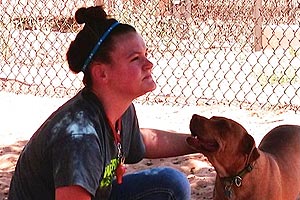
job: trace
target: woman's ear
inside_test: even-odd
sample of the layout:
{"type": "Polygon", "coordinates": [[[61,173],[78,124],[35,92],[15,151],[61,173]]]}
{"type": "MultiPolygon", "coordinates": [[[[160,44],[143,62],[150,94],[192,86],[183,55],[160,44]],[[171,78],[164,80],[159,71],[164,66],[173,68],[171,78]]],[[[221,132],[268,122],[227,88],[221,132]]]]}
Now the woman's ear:
{"type": "Polygon", "coordinates": [[[92,65],[90,70],[91,76],[94,81],[106,81],[107,79],[107,71],[105,65],[100,63],[96,63],[98,64],[94,64],[92,65]]]}

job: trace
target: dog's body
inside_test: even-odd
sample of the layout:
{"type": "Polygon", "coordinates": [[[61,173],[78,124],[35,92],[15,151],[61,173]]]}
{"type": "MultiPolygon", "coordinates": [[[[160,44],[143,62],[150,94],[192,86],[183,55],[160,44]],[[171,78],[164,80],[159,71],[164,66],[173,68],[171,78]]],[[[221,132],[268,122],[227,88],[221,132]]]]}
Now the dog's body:
{"type": "Polygon", "coordinates": [[[196,115],[194,115],[190,123],[190,129],[193,137],[187,139],[188,144],[201,153],[205,155],[214,167],[217,173],[214,192],[214,200],[234,199],[245,200],[295,200],[300,198],[300,126],[292,125],[285,125],[279,126],[270,131],[262,140],[258,148],[256,148],[254,140],[241,125],[234,121],[223,117],[213,117],[210,119],[196,115]]]}

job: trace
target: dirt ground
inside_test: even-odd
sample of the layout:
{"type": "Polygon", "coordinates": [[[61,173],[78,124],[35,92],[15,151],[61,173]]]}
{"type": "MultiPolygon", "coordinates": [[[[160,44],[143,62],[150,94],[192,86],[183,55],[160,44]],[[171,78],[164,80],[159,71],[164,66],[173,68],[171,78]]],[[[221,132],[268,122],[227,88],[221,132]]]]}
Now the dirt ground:
{"type": "MultiPolygon", "coordinates": [[[[39,126],[47,117],[50,114],[63,103],[68,99],[43,98],[26,95],[18,95],[0,92],[0,108],[1,112],[0,119],[1,123],[0,130],[0,200],[7,199],[7,195],[10,181],[17,160],[20,152],[30,137],[39,126]]],[[[264,135],[271,129],[281,124],[296,124],[300,125],[299,119],[299,115],[292,111],[279,110],[275,111],[255,110],[249,110],[221,105],[206,105],[194,107],[177,107],[154,105],[144,105],[136,104],[136,108],[141,128],[155,128],[185,133],[189,133],[189,121],[194,113],[207,117],[216,116],[224,116],[235,120],[242,124],[254,138],[258,145],[264,135]]],[[[194,154],[184,156],[149,160],[145,159],[136,165],[127,166],[127,172],[129,173],[133,171],[158,166],[168,166],[176,168],[185,173],[190,182],[192,190],[192,200],[212,199],[213,186],[216,173],[212,166],[202,154],[194,154]]]]}

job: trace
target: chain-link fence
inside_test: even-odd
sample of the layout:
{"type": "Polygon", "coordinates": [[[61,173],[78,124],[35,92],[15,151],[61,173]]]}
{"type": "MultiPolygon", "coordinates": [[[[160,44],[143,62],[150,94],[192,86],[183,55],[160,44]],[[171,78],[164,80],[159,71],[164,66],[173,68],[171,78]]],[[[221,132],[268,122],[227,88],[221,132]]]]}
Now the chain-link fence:
{"type": "Polygon", "coordinates": [[[114,16],[122,22],[131,24],[137,28],[146,41],[151,59],[155,65],[153,72],[158,87],[155,91],[137,100],[143,103],[159,103],[173,105],[195,105],[221,103],[246,107],[255,107],[272,109],[283,108],[300,111],[300,7],[299,0],[270,0],[266,1],[258,0],[249,1],[245,0],[154,0],[150,1],[142,0],[73,1],[51,0],[0,0],[0,47],[1,51],[0,60],[0,80],[1,90],[18,93],[31,93],[37,95],[64,96],[73,96],[82,86],[82,73],[77,76],[69,72],[65,57],[66,52],[69,45],[81,27],[77,26],[73,17],[78,7],[104,4],[109,13],[114,16]]]}

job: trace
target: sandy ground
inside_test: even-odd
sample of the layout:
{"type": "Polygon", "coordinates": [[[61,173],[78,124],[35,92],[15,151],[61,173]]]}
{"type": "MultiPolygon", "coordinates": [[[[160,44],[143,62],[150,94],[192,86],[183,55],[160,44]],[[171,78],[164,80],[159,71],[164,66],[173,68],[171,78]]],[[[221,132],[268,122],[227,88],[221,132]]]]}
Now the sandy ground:
{"type": "MultiPolygon", "coordinates": [[[[0,92],[0,168],[0,200],[6,199],[10,181],[18,156],[24,145],[41,123],[57,108],[68,99],[60,99],[35,97],[30,95],[19,95],[8,93],[0,92]]],[[[300,125],[299,115],[292,111],[277,110],[272,112],[263,110],[248,110],[235,107],[230,107],[223,105],[206,105],[195,107],[175,107],[156,105],[153,106],[136,104],[137,113],[139,118],[140,127],[147,128],[156,128],[178,132],[189,133],[189,121],[194,113],[207,117],[216,116],[223,116],[234,119],[243,125],[258,143],[269,130],[280,124],[296,124],[300,125]]],[[[212,195],[215,173],[214,169],[202,154],[194,154],[184,156],[160,159],[146,159],[137,164],[129,166],[127,172],[158,166],[170,166],[176,168],[185,173],[190,182],[192,190],[192,200],[212,199],[212,195]]]]}

